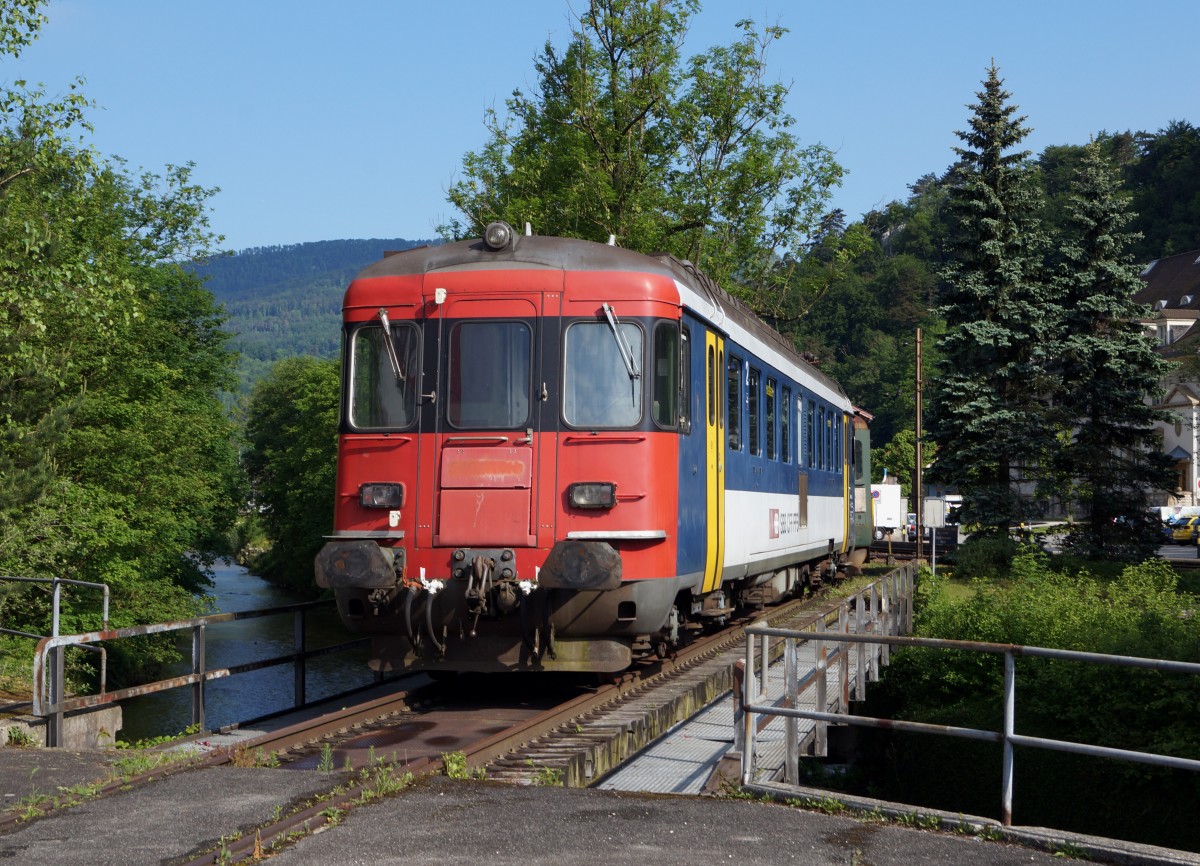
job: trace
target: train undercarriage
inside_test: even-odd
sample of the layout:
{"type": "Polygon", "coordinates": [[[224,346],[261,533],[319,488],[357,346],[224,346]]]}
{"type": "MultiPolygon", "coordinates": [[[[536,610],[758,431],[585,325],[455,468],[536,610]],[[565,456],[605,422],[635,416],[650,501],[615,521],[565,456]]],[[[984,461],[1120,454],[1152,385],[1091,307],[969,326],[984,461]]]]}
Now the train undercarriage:
{"type": "Polygon", "coordinates": [[[383,672],[410,670],[492,672],[523,671],[621,672],[645,656],[666,657],[698,634],[723,626],[740,610],[761,608],[817,589],[823,584],[855,569],[853,561],[833,555],[726,582],[720,590],[697,594],[698,578],[681,576],[640,580],[621,580],[620,555],[608,544],[594,542],[556,546],[532,580],[522,578],[515,567],[518,552],[511,549],[457,549],[450,553],[449,578],[430,578],[425,568],[407,569],[403,549],[384,547],[368,539],[327,543],[317,560],[318,584],[333,589],[343,622],[372,639],[371,669],[383,672]]]}

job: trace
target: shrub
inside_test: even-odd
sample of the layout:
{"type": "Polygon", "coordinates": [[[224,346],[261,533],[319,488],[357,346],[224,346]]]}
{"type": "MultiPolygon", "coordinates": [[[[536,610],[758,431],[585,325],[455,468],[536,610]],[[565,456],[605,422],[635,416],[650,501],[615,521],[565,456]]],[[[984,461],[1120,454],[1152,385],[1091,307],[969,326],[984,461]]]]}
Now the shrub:
{"type": "MultiPolygon", "coordinates": [[[[932,637],[1060,648],[1119,655],[1200,662],[1200,624],[1196,596],[1178,591],[1178,575],[1159,559],[1125,567],[1116,579],[1099,578],[1075,562],[1072,571],[1057,570],[1045,552],[1025,548],[1012,557],[1006,583],[975,581],[970,597],[953,599],[942,576],[922,578],[916,627],[919,634],[932,637]]],[[[1200,759],[1200,677],[1061,661],[1017,657],[1017,731],[1021,734],[1200,759]]],[[[1020,749],[1016,763],[1018,821],[1186,848],[1200,848],[1200,830],[1188,814],[1200,797],[1200,774],[1020,749]]],[[[999,731],[1002,711],[1003,657],[982,653],[909,650],[895,655],[885,678],[886,696],[901,704],[900,718],[999,731]]],[[[896,738],[885,797],[956,810],[995,809],[998,805],[999,747],[909,735],[896,738]]]]}

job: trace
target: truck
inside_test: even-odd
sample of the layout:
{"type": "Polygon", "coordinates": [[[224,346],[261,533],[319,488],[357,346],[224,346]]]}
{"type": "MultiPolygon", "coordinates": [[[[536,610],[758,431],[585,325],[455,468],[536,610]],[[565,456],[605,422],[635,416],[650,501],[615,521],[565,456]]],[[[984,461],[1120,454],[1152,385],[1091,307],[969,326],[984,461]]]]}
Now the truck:
{"type": "Polygon", "coordinates": [[[871,485],[875,522],[875,539],[884,539],[890,531],[894,541],[908,540],[903,536],[908,508],[907,498],[902,497],[900,484],[883,483],[871,485]]]}

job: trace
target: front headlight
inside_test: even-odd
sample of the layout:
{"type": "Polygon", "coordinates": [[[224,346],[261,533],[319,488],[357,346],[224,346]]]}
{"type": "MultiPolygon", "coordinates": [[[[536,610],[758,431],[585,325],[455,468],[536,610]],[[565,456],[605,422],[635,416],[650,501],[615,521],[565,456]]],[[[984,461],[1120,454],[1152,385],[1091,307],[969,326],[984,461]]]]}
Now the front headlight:
{"type": "Polygon", "coordinates": [[[568,499],[571,505],[578,508],[612,508],[616,505],[615,492],[616,484],[609,482],[582,482],[571,484],[568,488],[568,499]]]}
{"type": "Polygon", "coordinates": [[[359,488],[360,504],[365,508],[398,509],[403,506],[404,494],[404,485],[399,483],[385,482],[363,483],[359,488]]]}

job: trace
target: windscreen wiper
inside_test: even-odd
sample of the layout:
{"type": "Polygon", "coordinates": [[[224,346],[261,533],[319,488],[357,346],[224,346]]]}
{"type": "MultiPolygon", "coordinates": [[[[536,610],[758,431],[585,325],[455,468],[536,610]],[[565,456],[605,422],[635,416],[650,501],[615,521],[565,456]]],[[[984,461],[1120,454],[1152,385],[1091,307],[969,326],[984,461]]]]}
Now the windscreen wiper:
{"type": "Polygon", "coordinates": [[[382,323],[385,347],[392,369],[397,380],[402,383],[406,381],[406,374],[402,367],[393,341],[386,309],[380,308],[378,316],[382,323]]]}
{"type": "Polygon", "coordinates": [[[620,329],[620,323],[612,307],[608,303],[603,303],[602,308],[616,341],[631,380],[640,378],[640,372],[635,355],[627,339],[620,329]]]}

